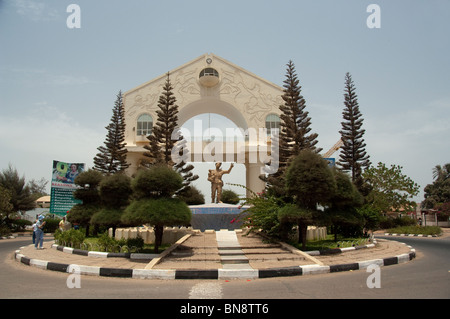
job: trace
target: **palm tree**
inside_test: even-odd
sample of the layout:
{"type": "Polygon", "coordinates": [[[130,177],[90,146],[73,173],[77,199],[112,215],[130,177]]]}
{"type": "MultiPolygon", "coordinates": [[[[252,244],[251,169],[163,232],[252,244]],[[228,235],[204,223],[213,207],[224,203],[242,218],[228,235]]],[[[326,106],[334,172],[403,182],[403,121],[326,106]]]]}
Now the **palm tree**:
{"type": "Polygon", "coordinates": [[[436,165],[434,169],[433,167],[433,179],[436,180],[444,180],[450,177],[450,163],[446,163],[442,168],[441,165],[436,165]]]}

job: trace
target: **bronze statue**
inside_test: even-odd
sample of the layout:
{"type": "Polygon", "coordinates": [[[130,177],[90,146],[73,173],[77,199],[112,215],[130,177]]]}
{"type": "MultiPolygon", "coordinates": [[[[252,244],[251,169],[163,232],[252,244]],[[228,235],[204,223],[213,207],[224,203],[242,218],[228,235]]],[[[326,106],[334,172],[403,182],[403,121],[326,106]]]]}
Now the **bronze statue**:
{"type": "Polygon", "coordinates": [[[223,184],[222,177],[225,174],[229,174],[234,166],[234,165],[235,164],[231,163],[229,170],[225,171],[226,170],[220,170],[221,165],[222,163],[218,161],[215,165],[216,167],[215,171],[210,169],[208,175],[208,179],[211,183],[211,193],[212,203],[215,203],[215,199],[217,199],[216,203],[222,203],[221,199],[222,191],[223,184]],[[217,197],[216,195],[217,192],[217,197]]]}

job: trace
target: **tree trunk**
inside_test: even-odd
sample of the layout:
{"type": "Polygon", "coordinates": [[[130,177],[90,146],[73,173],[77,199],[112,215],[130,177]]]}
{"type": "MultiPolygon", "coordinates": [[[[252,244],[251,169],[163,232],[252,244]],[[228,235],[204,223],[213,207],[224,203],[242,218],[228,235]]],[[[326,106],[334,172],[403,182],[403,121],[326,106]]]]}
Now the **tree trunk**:
{"type": "Polygon", "coordinates": [[[155,244],[154,251],[155,253],[159,253],[159,246],[160,246],[162,242],[163,232],[163,226],[159,225],[155,225],[154,227],[155,239],[155,244]]]}
{"type": "Polygon", "coordinates": [[[337,242],[338,233],[337,226],[333,225],[332,226],[332,231],[334,235],[334,241],[337,242]]]}
{"type": "Polygon", "coordinates": [[[299,234],[299,243],[303,244],[302,245],[302,250],[304,250],[306,249],[306,245],[307,229],[307,224],[300,223],[298,224],[299,234]]]}

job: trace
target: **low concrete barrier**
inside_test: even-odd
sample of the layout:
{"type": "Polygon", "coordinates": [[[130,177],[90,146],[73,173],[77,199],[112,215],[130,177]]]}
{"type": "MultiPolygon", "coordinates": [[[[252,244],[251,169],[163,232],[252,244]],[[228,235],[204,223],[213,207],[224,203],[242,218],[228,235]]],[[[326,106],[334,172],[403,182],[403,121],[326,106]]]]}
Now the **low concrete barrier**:
{"type": "MultiPolygon", "coordinates": [[[[144,227],[120,228],[116,229],[115,235],[115,239],[119,240],[123,238],[125,239],[134,238],[139,236],[143,239],[145,244],[150,244],[154,243],[155,239],[154,231],[152,227],[142,226],[144,227]]],[[[176,242],[183,237],[188,234],[194,234],[201,231],[198,229],[194,229],[191,227],[165,227],[164,229],[162,243],[165,244],[172,244],[176,242]]],[[[327,233],[326,227],[308,226],[307,235],[307,240],[317,240],[326,239],[327,233]]],[[[294,241],[298,241],[298,230],[295,236],[294,241]]],[[[112,237],[112,227],[109,230],[109,236],[112,237]]],[[[214,230],[205,230],[206,233],[210,232],[214,232],[214,230]]]]}
{"type": "MultiPolygon", "coordinates": [[[[153,227],[143,227],[121,228],[116,229],[115,235],[115,239],[119,240],[123,238],[123,239],[127,239],[141,237],[144,241],[145,244],[152,244],[155,240],[155,236],[153,227]]],[[[165,227],[163,233],[162,244],[172,244],[176,242],[180,239],[189,234],[191,235],[200,232],[199,230],[195,230],[190,227],[165,227]]],[[[109,236],[112,237],[112,227],[109,230],[109,236]]]]}

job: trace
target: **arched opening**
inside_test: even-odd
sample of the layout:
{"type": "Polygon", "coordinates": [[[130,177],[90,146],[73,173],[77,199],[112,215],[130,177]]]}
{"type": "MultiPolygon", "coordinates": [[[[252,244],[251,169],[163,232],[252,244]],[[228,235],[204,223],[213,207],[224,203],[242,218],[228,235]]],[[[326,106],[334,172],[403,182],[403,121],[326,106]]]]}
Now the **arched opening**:
{"type": "MultiPolygon", "coordinates": [[[[189,134],[183,134],[188,142],[192,142],[201,143],[203,150],[215,142],[220,143],[233,143],[237,141],[245,142],[245,137],[241,134],[235,134],[240,132],[239,127],[230,119],[220,114],[214,113],[202,113],[185,120],[181,127],[183,131],[191,133],[189,134]]],[[[203,161],[208,158],[204,156],[202,161],[198,161],[190,162],[194,167],[193,173],[200,177],[191,184],[201,191],[205,198],[207,204],[211,202],[211,183],[207,180],[208,174],[208,170],[215,169],[215,163],[211,161],[203,161]]],[[[246,188],[227,184],[230,183],[246,186],[246,168],[244,163],[234,163],[234,167],[230,173],[223,176],[224,190],[231,190],[238,194],[240,198],[246,197],[246,188]]],[[[226,157],[224,155],[221,170],[229,170],[231,162],[226,162],[226,157]]]]}
{"type": "Polygon", "coordinates": [[[248,126],[247,122],[244,117],[240,112],[240,111],[230,104],[226,102],[218,100],[212,99],[203,98],[203,99],[196,101],[185,106],[180,109],[178,115],[178,125],[183,126],[185,122],[194,117],[201,114],[205,114],[214,113],[222,116],[228,119],[234,123],[237,127],[246,130],[248,126]]]}

